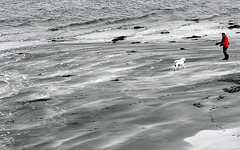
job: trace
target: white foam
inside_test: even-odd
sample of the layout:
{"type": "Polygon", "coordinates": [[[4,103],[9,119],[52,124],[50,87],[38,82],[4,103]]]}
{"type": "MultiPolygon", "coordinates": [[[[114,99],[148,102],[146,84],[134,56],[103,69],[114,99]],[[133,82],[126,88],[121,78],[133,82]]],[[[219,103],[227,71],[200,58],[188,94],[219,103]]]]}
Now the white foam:
{"type": "Polygon", "coordinates": [[[216,130],[204,130],[199,132],[195,135],[191,137],[189,137],[185,139],[184,140],[192,145],[192,147],[188,150],[239,150],[240,148],[240,128],[232,128],[234,129],[216,130]]]}
{"type": "Polygon", "coordinates": [[[0,44],[0,51],[2,50],[11,49],[23,47],[27,46],[31,46],[35,45],[34,46],[47,43],[48,42],[38,41],[20,41],[16,42],[4,42],[0,44]]]}

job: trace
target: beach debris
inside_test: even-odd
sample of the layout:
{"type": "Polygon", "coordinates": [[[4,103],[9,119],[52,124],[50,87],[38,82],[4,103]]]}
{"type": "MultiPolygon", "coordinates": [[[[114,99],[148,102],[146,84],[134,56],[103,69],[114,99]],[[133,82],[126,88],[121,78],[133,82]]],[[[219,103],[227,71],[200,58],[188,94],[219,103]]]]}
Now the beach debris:
{"type": "Polygon", "coordinates": [[[160,34],[167,34],[171,33],[167,31],[164,31],[160,32],[160,34]]]}
{"type": "Polygon", "coordinates": [[[224,96],[219,95],[218,99],[216,100],[220,100],[224,98],[224,96]]]}
{"type": "Polygon", "coordinates": [[[145,28],[143,26],[135,26],[134,29],[138,29],[145,28]]]}
{"type": "Polygon", "coordinates": [[[61,37],[62,38],[57,38],[49,39],[50,42],[64,42],[65,40],[65,38],[61,37]]]}
{"type": "Polygon", "coordinates": [[[48,101],[52,99],[50,98],[42,98],[38,99],[32,100],[27,101],[27,103],[39,102],[48,101]]]}
{"type": "Polygon", "coordinates": [[[207,99],[209,99],[210,96],[205,96],[207,97],[203,97],[202,100],[207,99]]]}
{"type": "Polygon", "coordinates": [[[202,102],[197,102],[199,103],[194,103],[193,106],[200,108],[204,107],[205,106],[200,103],[202,102]]]}
{"type": "Polygon", "coordinates": [[[69,74],[67,75],[62,75],[62,77],[70,77],[74,75],[69,74]]]}
{"type": "Polygon", "coordinates": [[[119,81],[121,80],[117,78],[112,80],[110,81],[119,81]]]}
{"type": "Polygon", "coordinates": [[[176,43],[176,41],[169,41],[169,43],[176,43]]]}
{"type": "Polygon", "coordinates": [[[118,37],[113,39],[112,42],[114,42],[114,43],[120,40],[126,40],[124,39],[128,36],[120,36],[118,37]]]}
{"type": "Polygon", "coordinates": [[[126,52],[128,53],[137,53],[137,51],[133,50],[129,51],[126,52]]]}
{"type": "Polygon", "coordinates": [[[229,24],[228,29],[232,30],[230,29],[240,28],[240,25],[239,25],[235,23],[231,20],[230,20],[228,24],[228,26],[229,24]]]}
{"type": "Polygon", "coordinates": [[[96,128],[91,129],[88,131],[92,131],[100,129],[96,127],[96,128]]]}
{"type": "Polygon", "coordinates": [[[5,124],[11,124],[15,123],[15,121],[10,119],[6,121],[5,124]]]}
{"type": "Polygon", "coordinates": [[[64,42],[69,41],[76,40],[76,39],[72,37],[73,38],[69,37],[54,37],[56,38],[52,38],[48,39],[48,42],[64,42]]]}
{"type": "Polygon", "coordinates": [[[227,28],[231,29],[240,28],[240,26],[235,24],[236,25],[231,25],[227,28]]]}
{"type": "Polygon", "coordinates": [[[200,20],[201,19],[196,19],[198,18],[194,19],[185,19],[185,21],[194,21],[198,23],[200,20]]]}
{"type": "Polygon", "coordinates": [[[198,36],[194,35],[190,37],[185,37],[188,39],[194,39],[201,38],[203,36],[198,36]]]}
{"type": "Polygon", "coordinates": [[[38,99],[31,100],[27,101],[19,102],[16,103],[20,103],[27,104],[37,102],[42,102],[51,100],[53,98],[40,98],[38,99]]]}
{"type": "Polygon", "coordinates": [[[77,125],[82,125],[82,123],[76,121],[74,122],[70,122],[66,124],[72,126],[77,125]]]}
{"type": "Polygon", "coordinates": [[[223,91],[229,93],[233,93],[240,92],[240,86],[232,86],[229,88],[223,88],[223,91]]]}
{"type": "Polygon", "coordinates": [[[56,28],[51,28],[47,30],[49,31],[59,31],[61,29],[58,27],[54,27],[56,28]]]}
{"type": "Polygon", "coordinates": [[[180,48],[180,50],[185,50],[185,48],[180,48]]]}
{"type": "Polygon", "coordinates": [[[133,42],[130,44],[138,44],[142,42],[140,42],[133,42]]]}
{"type": "MultiPolygon", "coordinates": [[[[14,53],[17,55],[26,55],[31,53],[26,53],[20,52],[18,53],[14,53]]],[[[13,53],[12,55],[14,55],[13,53]]]]}

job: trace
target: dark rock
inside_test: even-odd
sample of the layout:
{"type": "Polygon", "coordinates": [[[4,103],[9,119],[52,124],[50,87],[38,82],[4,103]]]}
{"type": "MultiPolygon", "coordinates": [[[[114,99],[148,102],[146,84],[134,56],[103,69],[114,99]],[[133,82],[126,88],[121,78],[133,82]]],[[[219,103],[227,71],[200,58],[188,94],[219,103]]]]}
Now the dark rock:
{"type": "Polygon", "coordinates": [[[176,41],[169,41],[169,43],[176,43],[176,41]]]}
{"type": "Polygon", "coordinates": [[[64,42],[66,40],[63,38],[53,38],[55,39],[50,39],[51,42],[64,42]]]}
{"type": "Polygon", "coordinates": [[[112,42],[116,42],[120,40],[124,40],[127,36],[120,36],[118,37],[113,39],[112,42]]]}
{"type": "Polygon", "coordinates": [[[62,75],[62,77],[70,77],[74,75],[72,75],[62,75]]]}
{"type": "Polygon", "coordinates": [[[135,26],[134,29],[140,29],[145,27],[139,26],[135,26]]]}
{"type": "Polygon", "coordinates": [[[81,123],[77,122],[70,122],[66,124],[70,125],[81,125],[81,123]]]}
{"type": "Polygon", "coordinates": [[[199,19],[186,19],[186,21],[192,21],[199,22],[201,20],[199,19]]]}
{"type": "Polygon", "coordinates": [[[164,32],[159,32],[162,34],[169,34],[171,32],[166,31],[164,32]]]}
{"type": "Polygon", "coordinates": [[[133,50],[129,51],[126,52],[128,53],[137,53],[137,51],[133,50]]]}
{"type": "Polygon", "coordinates": [[[110,80],[113,81],[121,81],[118,79],[113,79],[115,80],[110,80]]]}
{"type": "Polygon", "coordinates": [[[28,103],[36,102],[40,102],[47,101],[51,100],[51,98],[39,98],[41,99],[37,99],[28,101],[28,103]]]}
{"type": "Polygon", "coordinates": [[[240,86],[233,86],[229,88],[224,88],[223,91],[229,93],[233,93],[240,92],[240,86]]]}
{"type": "Polygon", "coordinates": [[[200,102],[198,103],[194,103],[193,106],[200,108],[204,107],[200,102]]]}
{"type": "Polygon", "coordinates": [[[190,37],[187,37],[185,38],[189,39],[201,38],[201,36],[198,36],[194,35],[190,37]]]}
{"type": "Polygon", "coordinates": [[[142,42],[140,42],[133,42],[130,44],[138,44],[142,42]]]}
{"type": "Polygon", "coordinates": [[[185,48],[180,48],[180,50],[185,50],[185,48]]]}
{"type": "Polygon", "coordinates": [[[29,100],[30,101],[17,102],[20,103],[27,104],[37,102],[42,102],[51,100],[51,98],[39,98],[41,99],[29,100]]]}
{"type": "Polygon", "coordinates": [[[50,28],[49,31],[56,31],[60,30],[60,29],[56,27],[57,28],[50,28]]]}
{"type": "Polygon", "coordinates": [[[13,120],[9,120],[4,123],[6,124],[12,124],[16,122],[13,120]]]}
{"type": "Polygon", "coordinates": [[[238,25],[232,25],[228,27],[229,29],[240,28],[240,26],[238,25]]]}
{"type": "Polygon", "coordinates": [[[224,98],[224,96],[219,96],[217,100],[220,100],[224,98]]]}

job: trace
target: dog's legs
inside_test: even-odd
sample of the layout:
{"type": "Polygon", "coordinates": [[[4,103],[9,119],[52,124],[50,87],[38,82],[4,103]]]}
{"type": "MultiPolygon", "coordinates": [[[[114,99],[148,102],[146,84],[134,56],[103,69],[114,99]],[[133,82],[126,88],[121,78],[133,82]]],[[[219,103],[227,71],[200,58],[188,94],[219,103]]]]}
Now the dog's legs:
{"type": "Polygon", "coordinates": [[[185,68],[184,64],[183,63],[182,66],[184,70],[185,68]]]}
{"type": "Polygon", "coordinates": [[[178,71],[179,68],[179,64],[176,64],[177,68],[178,71]]]}
{"type": "Polygon", "coordinates": [[[174,71],[179,69],[179,64],[176,63],[175,66],[174,71]]]}

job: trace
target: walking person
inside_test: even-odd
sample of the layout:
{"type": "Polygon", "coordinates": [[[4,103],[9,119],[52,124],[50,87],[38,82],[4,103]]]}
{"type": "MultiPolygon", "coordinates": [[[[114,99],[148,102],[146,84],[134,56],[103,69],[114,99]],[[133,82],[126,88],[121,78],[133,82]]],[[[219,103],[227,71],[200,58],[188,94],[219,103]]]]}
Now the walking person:
{"type": "Polygon", "coordinates": [[[223,46],[223,52],[224,56],[223,60],[228,60],[229,59],[229,55],[227,54],[227,50],[229,45],[228,38],[225,33],[222,33],[222,38],[221,42],[217,43],[216,44],[216,45],[220,44],[220,46],[223,46]]]}

